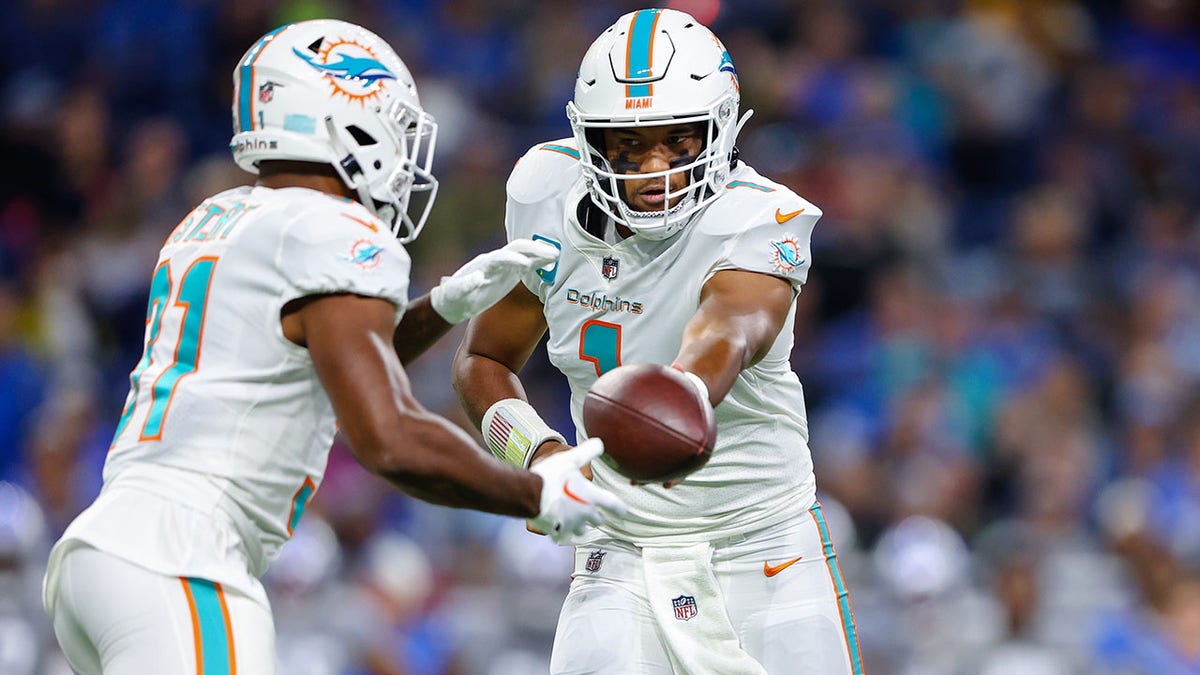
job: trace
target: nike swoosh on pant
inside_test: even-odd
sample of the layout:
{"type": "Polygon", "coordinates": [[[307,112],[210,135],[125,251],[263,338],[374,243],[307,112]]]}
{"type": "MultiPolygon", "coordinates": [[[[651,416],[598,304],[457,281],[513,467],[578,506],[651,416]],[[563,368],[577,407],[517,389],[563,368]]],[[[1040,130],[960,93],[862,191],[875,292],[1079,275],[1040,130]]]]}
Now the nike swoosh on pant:
{"type": "Polygon", "coordinates": [[[766,561],[764,561],[763,572],[766,577],[773,577],[792,565],[802,560],[802,556],[797,557],[787,561],[778,565],[772,566],[766,561]]]}

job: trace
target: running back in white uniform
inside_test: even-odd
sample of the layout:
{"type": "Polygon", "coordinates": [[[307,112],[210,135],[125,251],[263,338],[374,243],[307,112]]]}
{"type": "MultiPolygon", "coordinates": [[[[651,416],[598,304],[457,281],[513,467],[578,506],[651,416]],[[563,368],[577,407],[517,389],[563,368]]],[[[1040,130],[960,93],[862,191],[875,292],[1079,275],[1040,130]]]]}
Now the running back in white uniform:
{"type": "MultiPolygon", "coordinates": [[[[62,558],[82,545],[113,557],[90,561],[92,577],[100,565],[115,566],[111,573],[129,577],[141,569],[163,577],[166,590],[178,593],[180,619],[189,616],[177,577],[184,578],[193,617],[233,644],[229,611],[244,606],[243,628],[258,641],[242,640],[239,662],[246,668],[258,654],[268,668],[274,653],[266,598],[258,579],[295,527],[322,478],[336,426],[331,404],[314,370],[308,350],[289,342],[282,333],[281,310],[288,302],[314,294],[349,293],[386,299],[396,305],[397,322],[406,307],[410,258],[387,227],[358,203],[304,188],[241,187],[216,195],[198,206],[168,235],[153,273],[143,355],[131,374],[131,386],[105,466],[102,493],[69,527],[51,553],[44,604],[53,617],[59,591],[70,584],[70,576],[60,580],[62,558]],[[118,569],[112,558],[131,564],[118,569]]],[[[190,642],[191,634],[160,621],[164,634],[141,641],[168,641],[168,634],[190,642]]],[[[99,590],[74,587],[69,603],[87,602],[99,590]]],[[[175,672],[175,664],[162,664],[161,672],[175,672]]],[[[150,589],[159,582],[142,581],[150,589]]]]}
{"type": "MultiPolygon", "coordinates": [[[[386,227],[358,203],[303,188],[242,187],[216,195],[195,208],[166,239],[154,271],[148,308],[145,353],[131,374],[131,387],[105,467],[103,495],[89,511],[104,511],[107,493],[126,490],[168,497],[205,513],[218,512],[232,521],[244,537],[251,575],[260,576],[290,534],[322,477],[336,427],[331,404],[314,371],[308,351],[283,337],[280,310],[290,301],[310,295],[344,292],[383,298],[395,303],[397,322],[406,305],[410,259],[386,227]]],[[[194,564],[162,545],[157,535],[123,524],[110,530],[101,514],[88,514],[67,533],[163,573],[196,572],[194,564]]]]}
{"type": "MultiPolygon", "coordinates": [[[[809,237],[822,211],[787,188],[765,178],[743,163],[732,174],[725,194],[689,223],[686,234],[658,242],[637,236],[610,244],[586,232],[579,222],[577,204],[588,202],[571,139],[537,145],[520,160],[509,180],[506,225],[509,239],[528,237],[549,240],[563,249],[556,269],[526,277],[526,286],[542,300],[549,328],[549,358],[571,383],[573,419],[583,441],[582,400],[600,374],[624,363],[671,363],[676,355],[686,323],[697,310],[702,286],[718,271],[732,269],[764,273],[787,279],[798,293],[810,267],[809,237]]],[[[717,408],[718,439],[710,462],[683,483],[669,490],[655,485],[636,486],[606,465],[594,463],[595,482],[619,494],[629,507],[627,516],[602,525],[604,532],[629,541],[721,539],[802,515],[814,503],[815,489],[802,387],[789,362],[793,341],[791,331],[782,331],[765,358],[739,374],[732,390],[717,408]]]]}

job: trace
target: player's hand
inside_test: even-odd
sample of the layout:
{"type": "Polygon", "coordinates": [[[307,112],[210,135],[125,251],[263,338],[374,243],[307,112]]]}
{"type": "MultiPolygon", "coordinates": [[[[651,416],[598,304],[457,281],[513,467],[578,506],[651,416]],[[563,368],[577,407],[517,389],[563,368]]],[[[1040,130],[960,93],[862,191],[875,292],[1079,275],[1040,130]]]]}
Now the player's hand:
{"type": "MultiPolygon", "coordinates": [[[[551,456],[571,450],[572,446],[551,439],[545,442],[535,451],[530,459],[530,466],[533,466],[551,456]]],[[[587,480],[593,480],[593,474],[590,463],[581,466],[580,471],[587,480]]],[[[526,525],[527,531],[543,536],[547,533],[539,529],[533,525],[532,520],[527,520],[526,525]]]]}
{"type": "MultiPolygon", "coordinates": [[[[530,460],[530,466],[535,465],[554,455],[571,450],[573,446],[562,443],[554,439],[550,439],[541,444],[534,452],[530,460]]],[[[581,473],[589,480],[593,480],[593,474],[590,463],[580,466],[581,473]]]]}
{"type": "Polygon", "coordinates": [[[433,309],[449,323],[456,324],[480,314],[505,296],[520,279],[521,275],[532,269],[544,266],[558,259],[559,249],[548,242],[525,239],[517,239],[501,248],[475,257],[449,277],[443,277],[439,285],[431,290],[430,298],[433,309]]]}
{"type": "Polygon", "coordinates": [[[599,438],[593,438],[569,450],[555,454],[537,463],[530,470],[540,475],[543,480],[539,515],[529,521],[529,525],[539,531],[547,533],[555,542],[561,542],[568,537],[578,534],[587,526],[601,522],[605,514],[622,515],[626,508],[620,499],[589,481],[579,470],[603,453],[603,445],[599,438]]]}

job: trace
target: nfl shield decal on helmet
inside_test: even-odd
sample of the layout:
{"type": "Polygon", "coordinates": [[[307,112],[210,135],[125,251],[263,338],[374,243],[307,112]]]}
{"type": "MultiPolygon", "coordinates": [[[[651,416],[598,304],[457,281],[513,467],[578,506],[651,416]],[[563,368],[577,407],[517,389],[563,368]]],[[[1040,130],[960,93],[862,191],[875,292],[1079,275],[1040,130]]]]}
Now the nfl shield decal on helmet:
{"type": "Polygon", "coordinates": [[[602,274],[606,279],[611,280],[616,278],[619,270],[619,260],[614,257],[604,257],[602,261],[602,274]]]}
{"type": "Polygon", "coordinates": [[[273,100],[276,83],[268,81],[259,86],[258,97],[260,102],[264,103],[268,103],[273,100]]]}
{"type": "Polygon", "coordinates": [[[600,569],[606,552],[599,550],[595,550],[590,552],[585,564],[585,570],[590,573],[595,573],[600,569]]]}
{"type": "Polygon", "coordinates": [[[682,595],[672,600],[676,619],[685,621],[695,617],[698,613],[697,605],[694,596],[682,595]]]}

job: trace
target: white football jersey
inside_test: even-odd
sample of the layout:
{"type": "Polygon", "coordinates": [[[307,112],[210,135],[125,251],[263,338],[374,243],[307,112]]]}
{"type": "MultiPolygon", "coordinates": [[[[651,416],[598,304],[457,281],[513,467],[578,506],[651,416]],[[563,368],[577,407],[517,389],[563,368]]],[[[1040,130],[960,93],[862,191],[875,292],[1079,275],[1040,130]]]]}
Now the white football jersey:
{"type": "Polygon", "coordinates": [[[106,463],[101,497],[64,534],[164,574],[202,576],[219,582],[231,576],[231,555],[258,577],[289,537],[321,481],[337,425],[331,403],[316,374],[308,351],[283,337],[280,312],[287,302],[310,295],[345,292],[385,299],[395,304],[397,322],[406,305],[411,260],[386,225],[356,202],[304,188],[243,187],[217,194],[196,207],[167,238],[153,273],[143,356],[131,372],[131,386],[106,463]]]}
{"type": "MultiPolygon", "coordinates": [[[[786,187],[763,177],[742,162],[731,174],[726,191],[676,235],[660,242],[635,236],[610,245],[580,226],[580,205],[589,203],[572,140],[535,145],[518,163],[508,181],[506,227],[509,240],[522,237],[546,240],[562,248],[557,267],[528,275],[523,282],[542,300],[549,329],[549,359],[569,379],[573,420],[583,440],[582,403],[587,390],[601,374],[621,364],[674,362],[686,323],[697,310],[702,285],[720,270],[744,270],[786,278],[798,292],[811,265],[810,235],[822,212],[786,187]]],[[[634,486],[601,461],[592,463],[596,483],[620,496],[630,508],[627,517],[607,520],[602,531],[626,540],[714,540],[764,527],[801,514],[815,502],[815,488],[802,387],[790,365],[794,308],[766,357],[740,374],[730,392],[717,408],[718,438],[710,463],[670,490],[657,485],[634,486]]]]}

